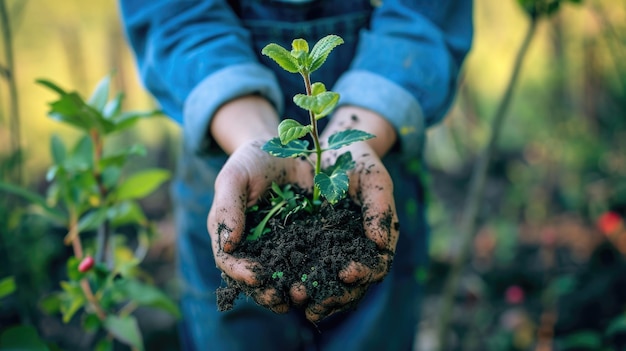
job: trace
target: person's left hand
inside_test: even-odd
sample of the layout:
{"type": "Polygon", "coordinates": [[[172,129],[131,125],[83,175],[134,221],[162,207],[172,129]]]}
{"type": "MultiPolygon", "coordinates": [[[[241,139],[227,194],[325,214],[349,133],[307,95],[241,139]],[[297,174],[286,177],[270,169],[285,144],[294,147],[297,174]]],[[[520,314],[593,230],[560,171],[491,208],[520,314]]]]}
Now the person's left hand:
{"type": "Polygon", "coordinates": [[[379,282],[385,277],[391,267],[399,235],[399,227],[393,194],[393,184],[390,176],[380,159],[369,144],[364,142],[359,142],[325,156],[324,164],[332,164],[337,157],[347,151],[351,152],[357,167],[349,172],[350,178],[349,196],[355,201],[362,206],[363,213],[365,235],[375,242],[380,252],[378,263],[375,267],[371,268],[356,262],[351,262],[344,270],[340,272],[339,277],[346,285],[344,292],[341,296],[333,296],[320,303],[309,302],[304,286],[294,287],[291,292],[292,299],[296,304],[305,305],[306,318],[315,323],[337,312],[351,308],[361,299],[371,284],[379,282]]]}

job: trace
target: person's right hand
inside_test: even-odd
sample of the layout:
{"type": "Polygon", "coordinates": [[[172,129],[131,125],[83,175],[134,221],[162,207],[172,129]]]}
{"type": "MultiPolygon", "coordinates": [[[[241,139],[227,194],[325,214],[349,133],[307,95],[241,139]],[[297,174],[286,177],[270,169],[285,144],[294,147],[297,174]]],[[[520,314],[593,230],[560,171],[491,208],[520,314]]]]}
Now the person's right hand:
{"type": "Polygon", "coordinates": [[[218,268],[229,277],[240,283],[256,288],[255,292],[252,296],[257,303],[279,313],[287,312],[291,302],[282,298],[274,288],[266,289],[257,288],[261,282],[256,278],[255,269],[261,266],[260,262],[233,257],[232,253],[246,236],[244,231],[245,223],[245,212],[248,207],[253,205],[270,187],[273,181],[279,184],[292,183],[309,190],[312,186],[312,166],[307,161],[291,158],[287,159],[275,157],[260,149],[265,140],[256,140],[245,143],[237,148],[231,155],[216,178],[215,185],[215,195],[211,209],[209,213],[207,225],[212,241],[213,254],[218,268]]]}

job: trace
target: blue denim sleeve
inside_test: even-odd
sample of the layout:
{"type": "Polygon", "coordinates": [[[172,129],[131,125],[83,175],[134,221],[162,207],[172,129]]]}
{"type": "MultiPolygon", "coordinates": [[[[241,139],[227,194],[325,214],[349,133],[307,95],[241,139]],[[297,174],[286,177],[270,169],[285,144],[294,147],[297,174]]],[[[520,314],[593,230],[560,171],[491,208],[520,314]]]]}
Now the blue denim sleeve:
{"type": "Polygon", "coordinates": [[[457,80],[461,65],[471,45],[472,35],[472,0],[466,0],[384,0],[380,6],[374,11],[370,28],[362,31],[357,52],[349,70],[339,80],[333,89],[342,95],[340,104],[356,105],[375,111],[389,120],[398,132],[402,153],[406,156],[419,155],[425,128],[441,120],[450,106],[455,93],[457,80]]]}
{"type": "Polygon", "coordinates": [[[238,19],[226,1],[215,0],[195,1],[155,0],[120,0],[120,7],[123,24],[128,40],[136,58],[142,82],[157,100],[166,114],[183,125],[183,141],[193,150],[205,149],[209,141],[207,130],[211,117],[222,104],[236,97],[256,93],[265,97],[281,112],[283,102],[281,92],[273,73],[259,63],[251,48],[250,35],[240,24],[238,19]]]}

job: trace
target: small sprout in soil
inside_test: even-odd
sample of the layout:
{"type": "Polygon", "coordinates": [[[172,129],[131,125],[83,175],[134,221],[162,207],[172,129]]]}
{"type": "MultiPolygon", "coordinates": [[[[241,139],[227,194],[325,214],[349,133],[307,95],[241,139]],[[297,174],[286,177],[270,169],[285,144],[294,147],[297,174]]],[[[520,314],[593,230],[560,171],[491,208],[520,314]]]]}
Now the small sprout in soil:
{"type": "Polygon", "coordinates": [[[268,221],[276,215],[280,215],[282,220],[286,220],[291,215],[299,211],[303,210],[311,213],[313,207],[309,200],[305,197],[297,194],[291,189],[291,185],[287,184],[282,188],[275,183],[272,183],[272,188],[270,194],[270,202],[272,206],[265,216],[256,227],[252,228],[249,235],[247,236],[247,240],[256,240],[271,230],[266,227],[268,221]]]}
{"type": "Polygon", "coordinates": [[[320,204],[320,196],[325,198],[329,203],[334,204],[346,196],[349,185],[349,179],[347,173],[355,164],[349,151],[338,157],[334,165],[325,170],[321,169],[322,153],[329,150],[336,150],[356,142],[366,140],[375,136],[360,130],[344,130],[329,136],[327,148],[322,148],[320,142],[317,121],[332,113],[339,101],[339,93],[327,91],[325,85],[318,82],[312,83],[310,74],[322,66],[333,49],[344,42],[342,38],[336,35],[328,35],[317,42],[310,51],[307,42],[303,39],[295,39],[292,43],[292,50],[290,51],[272,42],[263,48],[262,53],[272,59],[285,70],[292,73],[298,73],[303,77],[306,94],[298,94],[294,96],[293,100],[296,105],[309,112],[310,125],[303,125],[294,119],[286,119],[281,122],[278,128],[279,136],[268,141],[261,149],[277,157],[288,158],[305,157],[315,168],[312,202],[316,207],[320,204]],[[301,139],[308,134],[312,137],[314,146],[309,149],[309,142],[301,139]]]}
{"type": "Polygon", "coordinates": [[[313,281],[312,284],[313,287],[316,287],[320,284],[316,281],[313,281]]]}
{"type": "Polygon", "coordinates": [[[308,275],[306,274],[302,274],[301,279],[302,282],[306,282],[306,281],[308,277],[308,275]]]}
{"type": "Polygon", "coordinates": [[[282,278],[284,273],[281,271],[277,271],[272,274],[272,278],[274,279],[278,279],[282,278]]]}

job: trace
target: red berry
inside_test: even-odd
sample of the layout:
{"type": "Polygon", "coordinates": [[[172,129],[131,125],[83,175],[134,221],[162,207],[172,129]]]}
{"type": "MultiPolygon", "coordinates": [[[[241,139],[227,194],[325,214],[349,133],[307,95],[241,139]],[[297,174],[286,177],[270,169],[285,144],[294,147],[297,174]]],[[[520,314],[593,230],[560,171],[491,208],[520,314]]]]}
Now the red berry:
{"type": "Polygon", "coordinates": [[[93,258],[90,256],[86,256],[80,263],[78,267],[79,272],[84,273],[88,271],[93,267],[95,262],[93,258]]]}
{"type": "Polygon", "coordinates": [[[622,223],[622,219],[620,215],[614,212],[606,212],[600,216],[597,222],[598,229],[605,235],[609,235],[613,234],[621,227],[622,223]]]}
{"type": "Polygon", "coordinates": [[[522,288],[516,285],[515,285],[508,287],[505,293],[505,297],[506,301],[510,304],[518,304],[523,302],[524,300],[524,292],[522,288]]]}

